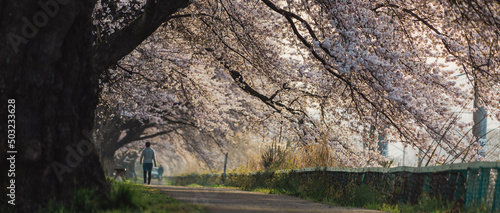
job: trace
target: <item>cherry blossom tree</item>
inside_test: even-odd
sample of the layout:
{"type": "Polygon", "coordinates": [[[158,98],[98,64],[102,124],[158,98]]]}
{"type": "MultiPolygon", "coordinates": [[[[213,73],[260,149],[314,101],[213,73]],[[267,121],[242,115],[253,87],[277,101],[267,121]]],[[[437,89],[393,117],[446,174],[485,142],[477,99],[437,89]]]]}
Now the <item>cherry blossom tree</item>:
{"type": "MultiPolygon", "coordinates": [[[[317,142],[327,132],[335,132],[331,136],[337,149],[346,151],[350,155],[369,159],[378,158],[376,152],[361,151],[360,143],[354,141],[364,141],[372,151],[377,133],[385,134],[390,142],[401,141],[421,151],[423,158],[440,163],[474,159],[478,145],[464,139],[467,124],[460,123],[454,107],[470,109],[471,96],[467,90],[456,84],[452,76],[461,70],[450,70],[438,59],[453,56],[456,65],[471,63],[469,59],[458,59],[456,51],[448,47],[459,45],[459,41],[448,38],[441,38],[444,34],[436,29],[442,29],[450,21],[441,19],[446,11],[460,5],[435,3],[440,10],[430,10],[427,4],[408,4],[404,1],[384,3],[359,1],[315,1],[311,2],[271,1],[209,1],[195,3],[172,21],[155,32],[139,54],[150,54],[148,60],[140,60],[137,54],[133,57],[134,63],[149,63],[148,68],[140,68],[155,73],[168,67],[187,79],[200,85],[219,85],[214,87],[204,87],[202,94],[224,94],[224,92],[213,92],[215,88],[220,89],[232,79],[232,91],[235,86],[269,107],[272,112],[280,116],[258,113],[246,113],[254,116],[254,120],[286,119],[279,125],[286,125],[290,135],[297,136],[296,140],[304,143],[317,142]],[[452,157],[436,156],[436,148],[444,149],[452,157]],[[433,11],[433,14],[425,14],[416,11],[433,11]],[[166,45],[174,39],[177,45],[166,45]],[[253,8],[246,11],[240,8],[253,8]],[[215,80],[204,84],[209,79],[215,80]]],[[[226,123],[220,116],[230,111],[243,111],[241,107],[228,110],[247,98],[239,94],[221,100],[220,105],[205,100],[214,100],[228,95],[200,96],[189,94],[190,98],[199,102],[191,109],[212,108],[193,116],[201,127],[219,126],[226,123]]],[[[200,87],[194,86],[183,91],[199,91],[200,87]]],[[[121,60],[127,66],[132,66],[129,60],[121,60]]],[[[366,159],[352,162],[370,162],[366,159]]],[[[254,101],[250,108],[255,108],[254,101]]]]}
{"type": "MultiPolygon", "coordinates": [[[[34,212],[51,199],[67,201],[72,197],[74,190],[84,187],[97,187],[99,193],[104,194],[107,190],[105,179],[97,154],[89,137],[84,133],[91,131],[93,127],[94,111],[98,102],[100,73],[135,48],[130,46],[128,51],[118,53],[113,47],[93,46],[92,25],[92,16],[96,1],[1,1],[0,8],[2,12],[0,16],[1,60],[0,95],[3,103],[10,99],[15,99],[15,135],[16,143],[14,147],[7,147],[7,143],[1,144],[2,157],[13,149],[17,151],[15,166],[16,196],[15,204],[21,212],[34,212]]],[[[135,23],[147,27],[159,26],[178,10],[187,6],[190,1],[150,1],[150,4],[139,17],[135,23]]],[[[120,36],[113,37],[125,44],[128,37],[141,41],[149,35],[147,31],[135,31],[128,34],[125,29],[120,36]],[[137,34],[141,34],[142,39],[136,39],[137,34]]],[[[12,183],[6,172],[1,180],[2,192],[7,195],[7,186],[12,183]]],[[[1,141],[7,141],[6,128],[7,121],[3,119],[1,141]]],[[[2,170],[7,171],[10,166],[5,157],[0,162],[2,170]]],[[[7,104],[1,104],[2,111],[0,117],[7,118],[7,104]]]]}
{"type": "MultiPolygon", "coordinates": [[[[390,142],[398,141],[417,149],[428,162],[446,163],[479,159],[476,150],[479,146],[467,132],[468,125],[460,122],[455,111],[483,106],[496,118],[500,118],[498,87],[500,2],[493,0],[366,1],[320,0],[302,1],[280,0],[218,0],[196,1],[179,0],[67,1],[56,0],[46,2],[4,1],[0,2],[0,37],[4,42],[0,44],[1,70],[0,86],[2,100],[16,98],[16,120],[19,157],[16,165],[24,169],[17,174],[19,202],[24,211],[32,211],[51,197],[68,198],[76,181],[81,186],[104,186],[104,176],[95,150],[86,154],[79,163],[66,163],[68,150],[78,148],[78,144],[89,139],[81,130],[92,130],[96,107],[102,94],[116,95],[114,106],[119,107],[121,115],[162,124],[182,122],[208,132],[229,132],[250,122],[250,127],[273,131],[280,129],[297,144],[328,143],[345,161],[345,166],[376,165],[382,158],[369,147],[376,147],[374,140],[380,132],[390,142]],[[458,73],[467,73],[468,85],[457,84],[453,76],[458,73]],[[439,61],[449,57],[458,70],[445,69],[447,65],[439,61]],[[474,87],[479,98],[477,106],[472,106],[473,92],[474,87]],[[445,150],[447,155],[438,156],[437,148],[445,150]],[[30,191],[39,186],[44,186],[37,192],[30,191]]],[[[7,118],[7,109],[3,104],[0,117],[7,118]]],[[[2,169],[9,166],[7,160],[1,159],[2,169]]],[[[5,154],[9,149],[3,145],[1,151],[5,154]]],[[[7,141],[2,133],[0,140],[7,141]]]]}
{"type": "Polygon", "coordinates": [[[170,133],[179,128],[179,126],[170,125],[166,127],[155,123],[150,120],[142,120],[137,118],[124,116],[121,111],[116,108],[105,108],[102,104],[98,106],[98,111],[96,119],[95,129],[93,133],[101,161],[101,163],[107,175],[111,176],[115,164],[114,160],[115,152],[122,147],[128,144],[138,141],[146,140],[170,133]],[[152,129],[160,128],[158,127],[163,127],[162,131],[155,131],[154,133],[150,133],[152,129]]]}

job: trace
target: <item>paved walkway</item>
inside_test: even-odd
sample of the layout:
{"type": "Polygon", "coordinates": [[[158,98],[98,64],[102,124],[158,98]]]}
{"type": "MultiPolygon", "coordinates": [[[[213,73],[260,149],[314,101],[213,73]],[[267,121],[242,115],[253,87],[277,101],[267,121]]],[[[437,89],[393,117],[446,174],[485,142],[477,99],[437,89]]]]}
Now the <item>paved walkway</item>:
{"type": "Polygon", "coordinates": [[[316,203],[291,196],[270,194],[255,192],[251,192],[234,189],[222,188],[192,187],[171,186],[159,185],[151,185],[151,187],[158,188],[166,194],[182,202],[206,206],[207,212],[220,213],[238,212],[245,213],[252,213],[257,212],[261,213],[292,212],[294,213],[299,212],[311,213],[316,212],[321,213],[325,212],[346,213],[360,212],[363,213],[374,213],[379,211],[354,208],[336,207],[324,204],[316,203]]]}

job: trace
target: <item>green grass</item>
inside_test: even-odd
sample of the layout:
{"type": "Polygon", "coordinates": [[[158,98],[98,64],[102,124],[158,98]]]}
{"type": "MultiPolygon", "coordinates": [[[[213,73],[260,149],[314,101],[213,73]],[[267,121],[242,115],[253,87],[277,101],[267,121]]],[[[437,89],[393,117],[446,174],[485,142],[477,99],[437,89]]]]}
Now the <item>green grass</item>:
{"type": "Polygon", "coordinates": [[[188,212],[193,213],[204,212],[203,207],[195,205],[186,204],[169,197],[158,189],[148,187],[144,185],[131,183],[132,182],[121,182],[111,181],[111,190],[109,196],[105,198],[100,196],[96,195],[95,190],[85,189],[76,190],[69,204],[63,204],[54,200],[53,200],[45,207],[39,210],[39,212],[62,212],[66,213],[81,212],[102,212],[106,213],[115,212],[143,212],[147,213],[152,212],[177,212],[181,213],[188,212]]]}
{"type": "Polygon", "coordinates": [[[187,185],[187,187],[205,187],[196,183],[192,183],[192,184],[187,185]]]}
{"type": "Polygon", "coordinates": [[[272,194],[272,191],[270,189],[266,188],[256,188],[254,189],[253,190],[253,191],[258,192],[269,194],[272,194]]]}
{"type": "Polygon", "coordinates": [[[114,184],[115,189],[115,193],[112,193],[111,200],[112,204],[114,204],[112,209],[103,212],[123,212],[123,210],[130,212],[200,212],[204,212],[202,207],[183,203],[169,197],[157,189],[138,184],[124,183],[114,184]]]}
{"type": "Polygon", "coordinates": [[[449,211],[453,208],[453,204],[449,202],[446,202],[441,199],[434,199],[424,195],[424,196],[419,200],[417,205],[412,205],[404,204],[399,207],[402,212],[434,212],[436,213],[449,211]]]}

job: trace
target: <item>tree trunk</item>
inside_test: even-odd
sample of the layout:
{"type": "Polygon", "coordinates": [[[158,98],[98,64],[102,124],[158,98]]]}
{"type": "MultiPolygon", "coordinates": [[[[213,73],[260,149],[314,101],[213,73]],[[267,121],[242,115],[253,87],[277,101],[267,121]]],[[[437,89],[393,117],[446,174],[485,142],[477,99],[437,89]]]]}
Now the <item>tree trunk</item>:
{"type": "Polygon", "coordinates": [[[67,201],[72,198],[73,191],[83,187],[97,188],[103,196],[108,190],[104,175],[91,135],[95,110],[98,100],[98,81],[99,73],[131,51],[179,9],[188,6],[190,1],[186,0],[148,0],[143,14],[134,22],[115,33],[99,45],[92,47],[92,11],[95,5],[95,0],[42,0],[38,1],[24,0],[0,0],[0,102],[0,168],[2,172],[0,182],[0,193],[5,195],[14,192],[13,197],[1,196],[0,201],[6,203],[8,199],[23,212],[33,212],[52,199],[67,201]]]}
{"type": "MultiPolygon", "coordinates": [[[[1,157],[0,162],[2,169],[1,187],[2,199],[10,192],[5,189],[15,180],[15,205],[21,212],[33,212],[51,199],[67,201],[72,198],[73,190],[84,187],[96,187],[102,194],[108,190],[105,179],[92,139],[87,133],[91,132],[98,95],[98,73],[92,70],[89,57],[89,52],[92,45],[91,31],[91,13],[94,5],[93,1],[45,0],[40,1],[18,0],[0,1],[0,67],[2,74],[0,78],[1,101],[0,116],[2,120],[0,125],[1,157]],[[7,147],[7,119],[9,114],[7,105],[14,102],[15,108],[15,147],[7,147]],[[8,177],[6,170],[15,166],[15,177],[8,177]],[[5,155],[14,157],[15,161],[7,161],[5,155]]],[[[13,197],[7,197],[8,201],[13,197]]]]}
{"type": "Polygon", "coordinates": [[[103,168],[106,175],[108,176],[112,176],[114,169],[114,164],[115,166],[114,159],[114,153],[112,154],[102,154],[101,157],[101,164],[103,168]]]}

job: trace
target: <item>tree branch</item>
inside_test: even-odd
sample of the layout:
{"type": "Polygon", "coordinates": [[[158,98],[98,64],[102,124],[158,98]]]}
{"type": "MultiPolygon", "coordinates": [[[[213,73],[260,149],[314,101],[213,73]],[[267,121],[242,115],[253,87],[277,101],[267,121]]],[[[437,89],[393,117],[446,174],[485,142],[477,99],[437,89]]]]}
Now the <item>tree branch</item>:
{"type": "MultiPolygon", "coordinates": [[[[282,15],[287,21],[292,29],[293,32],[301,42],[304,45],[309,49],[315,59],[316,58],[322,64],[329,73],[346,84],[350,88],[351,92],[357,94],[361,99],[365,101],[374,108],[374,110],[382,114],[393,127],[402,135],[407,137],[411,135],[404,131],[403,127],[395,123],[393,119],[388,113],[388,111],[382,109],[373,101],[368,98],[367,94],[364,93],[357,87],[344,75],[338,72],[323,58],[319,54],[315,49],[311,42],[306,39],[298,29],[293,19],[300,21],[306,29],[313,41],[319,41],[314,31],[307,21],[302,18],[298,15],[280,8],[274,4],[269,0],[260,0],[265,4],[272,10],[282,15]]],[[[324,45],[320,44],[319,48],[330,56],[337,61],[340,59],[335,58],[331,53],[324,45]]],[[[416,147],[415,143],[412,141],[412,145],[416,147]]],[[[355,99],[353,95],[352,99],[355,103],[355,99]]]]}
{"type": "Polygon", "coordinates": [[[169,130],[165,131],[163,131],[153,134],[145,136],[142,136],[134,140],[135,141],[143,140],[152,138],[166,134],[168,134],[176,130],[178,130],[174,128],[174,129],[169,130]]]}
{"type": "Polygon", "coordinates": [[[306,115],[306,113],[300,110],[298,110],[288,107],[283,104],[279,102],[274,101],[270,98],[258,92],[245,82],[243,78],[239,72],[231,69],[227,63],[222,62],[224,67],[229,70],[231,76],[240,88],[249,94],[259,99],[267,105],[269,106],[281,114],[281,110],[277,107],[283,108],[290,112],[294,114],[301,114],[306,115]]]}
{"type": "Polygon", "coordinates": [[[186,7],[190,4],[190,0],[148,0],[145,6],[144,13],[142,14],[135,20],[125,27],[117,31],[108,37],[107,39],[93,47],[90,54],[93,69],[97,72],[101,72],[109,67],[131,52],[153,33],[163,23],[171,19],[171,15],[178,11],[178,10],[186,7]]]}

